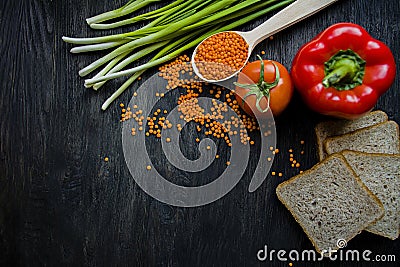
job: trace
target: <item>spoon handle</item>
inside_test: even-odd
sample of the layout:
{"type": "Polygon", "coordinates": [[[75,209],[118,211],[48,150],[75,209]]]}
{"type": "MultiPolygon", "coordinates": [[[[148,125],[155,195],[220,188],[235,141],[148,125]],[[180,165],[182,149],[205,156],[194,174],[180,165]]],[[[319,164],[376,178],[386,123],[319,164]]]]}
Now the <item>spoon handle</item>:
{"type": "Polygon", "coordinates": [[[296,23],[301,20],[310,16],[326,7],[334,2],[339,0],[298,0],[293,3],[282,10],[268,20],[249,32],[245,33],[249,45],[253,48],[260,42],[278,32],[296,23]]]}

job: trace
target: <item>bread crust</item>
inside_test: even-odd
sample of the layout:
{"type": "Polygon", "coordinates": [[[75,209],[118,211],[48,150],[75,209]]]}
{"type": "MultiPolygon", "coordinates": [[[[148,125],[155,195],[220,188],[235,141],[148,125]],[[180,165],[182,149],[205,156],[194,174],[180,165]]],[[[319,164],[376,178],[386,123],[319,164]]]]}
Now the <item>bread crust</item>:
{"type": "MultiPolygon", "coordinates": [[[[400,140],[399,133],[400,133],[399,129],[399,125],[394,121],[385,121],[387,122],[378,123],[378,124],[359,129],[349,133],[338,136],[328,138],[323,142],[325,151],[329,154],[335,153],[330,149],[331,142],[332,143],[343,138],[355,136],[371,129],[378,128],[387,124],[391,124],[395,126],[398,141],[396,147],[397,145],[397,153],[392,154],[396,154],[400,153],[400,140]]],[[[336,151],[339,152],[341,151],[336,151]]]]}
{"type": "MultiPolygon", "coordinates": [[[[327,155],[325,151],[324,144],[324,142],[327,138],[337,136],[339,135],[337,134],[328,135],[320,133],[322,132],[321,128],[324,129],[328,125],[334,123],[334,124],[342,122],[344,123],[346,120],[332,120],[328,121],[324,121],[317,124],[314,128],[314,130],[317,142],[318,150],[318,156],[320,161],[322,161],[327,155]]],[[[368,126],[364,126],[357,129],[355,129],[341,134],[343,134],[352,132],[356,130],[375,125],[381,122],[385,122],[388,121],[388,117],[386,113],[380,110],[376,110],[367,114],[363,117],[361,118],[379,116],[377,117],[381,119],[376,123],[372,124],[368,126]]],[[[352,121],[347,121],[348,122],[354,122],[352,121]]],[[[334,127],[336,126],[338,125],[334,125],[334,127]]]]}

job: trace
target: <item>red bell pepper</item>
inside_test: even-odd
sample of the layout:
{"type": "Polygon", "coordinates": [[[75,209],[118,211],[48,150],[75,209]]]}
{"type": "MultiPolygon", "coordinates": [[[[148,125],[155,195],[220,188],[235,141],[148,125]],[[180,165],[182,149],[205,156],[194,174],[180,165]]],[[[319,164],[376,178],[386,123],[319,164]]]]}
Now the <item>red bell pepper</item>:
{"type": "Polygon", "coordinates": [[[354,119],[363,115],[372,109],[380,96],[388,90],[395,78],[395,60],[389,48],[381,42],[372,38],[363,28],[358,25],[350,23],[338,23],[328,28],[302,47],[294,58],[291,73],[294,84],[305,102],[311,109],[322,114],[347,119],[354,119]]]}

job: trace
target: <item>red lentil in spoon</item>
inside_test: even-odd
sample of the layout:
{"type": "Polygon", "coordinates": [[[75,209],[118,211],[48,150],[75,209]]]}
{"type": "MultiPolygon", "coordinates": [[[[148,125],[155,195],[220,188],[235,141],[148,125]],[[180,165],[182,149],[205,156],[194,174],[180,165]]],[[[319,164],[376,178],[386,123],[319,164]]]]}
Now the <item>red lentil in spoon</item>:
{"type": "Polygon", "coordinates": [[[205,40],[197,47],[196,54],[194,58],[194,61],[199,72],[206,80],[222,80],[232,75],[244,66],[248,57],[248,45],[242,36],[234,32],[221,32],[210,37],[205,40]]]}

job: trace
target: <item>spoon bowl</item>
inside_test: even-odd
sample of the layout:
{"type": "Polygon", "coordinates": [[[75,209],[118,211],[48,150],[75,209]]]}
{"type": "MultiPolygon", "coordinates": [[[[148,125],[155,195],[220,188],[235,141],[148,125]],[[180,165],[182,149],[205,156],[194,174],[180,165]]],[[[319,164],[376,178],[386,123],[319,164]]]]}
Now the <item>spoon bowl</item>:
{"type": "MultiPolygon", "coordinates": [[[[199,69],[198,65],[195,65],[200,63],[211,68],[216,65],[220,65],[221,68],[225,68],[228,70],[231,68],[227,65],[223,66],[225,65],[223,63],[209,62],[204,61],[198,62],[194,61],[199,47],[200,46],[206,41],[210,38],[214,37],[214,36],[223,33],[221,32],[212,35],[202,41],[202,42],[197,45],[192,55],[191,60],[191,64],[194,71],[198,77],[208,82],[221,82],[229,79],[237,75],[237,74],[245,65],[249,59],[250,56],[253,49],[252,47],[248,46],[247,56],[246,60],[244,62],[243,66],[236,70],[231,74],[221,79],[211,79],[205,78],[199,69]]],[[[250,39],[246,39],[246,32],[234,31],[226,31],[231,33],[235,33],[242,37],[247,44],[249,44],[250,39]]]]}

